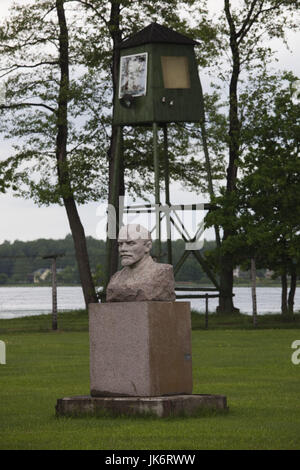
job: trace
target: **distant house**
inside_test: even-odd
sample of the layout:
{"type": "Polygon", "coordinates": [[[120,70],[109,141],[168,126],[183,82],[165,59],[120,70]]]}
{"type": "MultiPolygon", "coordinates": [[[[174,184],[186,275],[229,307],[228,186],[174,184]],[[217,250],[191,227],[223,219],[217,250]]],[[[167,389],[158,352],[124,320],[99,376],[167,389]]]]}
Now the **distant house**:
{"type": "Polygon", "coordinates": [[[233,270],[233,274],[234,278],[242,280],[249,280],[250,275],[249,270],[247,270],[245,271],[240,268],[240,266],[238,266],[233,270]]]}
{"type": "Polygon", "coordinates": [[[239,278],[240,274],[240,268],[239,266],[237,267],[233,270],[233,276],[237,278],[239,278]]]}
{"type": "Polygon", "coordinates": [[[274,276],[274,271],[267,269],[266,268],[265,274],[266,275],[264,275],[266,279],[272,279],[273,274],[274,276]]]}
{"type": "Polygon", "coordinates": [[[33,272],[33,282],[35,283],[39,283],[40,281],[44,281],[49,275],[50,274],[51,276],[51,269],[47,268],[41,268],[33,272]]]}

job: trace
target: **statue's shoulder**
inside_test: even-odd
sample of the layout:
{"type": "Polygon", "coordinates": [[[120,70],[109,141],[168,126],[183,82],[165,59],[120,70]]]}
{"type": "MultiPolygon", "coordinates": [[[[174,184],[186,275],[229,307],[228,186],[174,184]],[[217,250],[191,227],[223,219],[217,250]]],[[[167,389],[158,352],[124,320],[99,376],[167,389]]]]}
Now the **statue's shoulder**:
{"type": "Polygon", "coordinates": [[[164,276],[173,277],[173,266],[169,264],[155,262],[153,267],[154,267],[156,275],[160,275],[164,276]]]}
{"type": "Polygon", "coordinates": [[[173,266],[169,264],[155,262],[154,264],[155,268],[156,269],[160,271],[165,271],[165,272],[169,271],[173,271],[173,266]]]}
{"type": "Polygon", "coordinates": [[[109,283],[110,284],[120,280],[120,278],[122,278],[124,274],[125,268],[123,268],[120,270],[115,272],[111,277],[109,283]]]}
{"type": "Polygon", "coordinates": [[[171,271],[173,270],[173,266],[171,264],[161,263],[156,263],[163,267],[163,269],[167,270],[171,270],[171,271]]]}

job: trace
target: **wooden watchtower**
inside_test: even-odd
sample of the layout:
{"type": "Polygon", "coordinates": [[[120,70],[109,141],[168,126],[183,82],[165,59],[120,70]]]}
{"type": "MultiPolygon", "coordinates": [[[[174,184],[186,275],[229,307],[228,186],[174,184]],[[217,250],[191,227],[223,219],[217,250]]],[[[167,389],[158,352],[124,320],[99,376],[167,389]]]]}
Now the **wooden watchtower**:
{"type": "Polygon", "coordinates": [[[153,23],[121,43],[119,83],[118,94],[115,100],[113,122],[117,125],[160,125],[175,122],[199,122],[200,118],[199,104],[200,100],[200,84],[194,51],[194,47],[197,43],[193,40],[159,24],[153,23]]]}
{"type": "MultiPolygon", "coordinates": [[[[158,142],[158,127],[163,128],[164,136],[164,162],[165,198],[166,204],[170,206],[168,156],[168,124],[180,122],[198,123],[201,118],[201,99],[202,95],[194,49],[197,42],[190,38],[157,23],[153,23],[137,33],[124,40],[120,46],[120,59],[118,89],[114,102],[113,123],[118,129],[118,142],[115,157],[113,184],[113,203],[117,207],[117,184],[121,149],[120,138],[123,126],[148,126],[153,128],[153,148],[155,187],[155,204],[160,206],[160,184],[158,142]]],[[[199,253],[194,254],[214,284],[217,291],[217,282],[199,253]]],[[[160,259],[161,218],[159,213],[157,217],[158,251],[155,256],[160,259]]],[[[168,262],[172,264],[171,240],[168,240],[168,262]]],[[[110,242],[107,246],[109,260],[111,246],[110,242]]],[[[173,222],[169,217],[166,224],[173,222]]]]}

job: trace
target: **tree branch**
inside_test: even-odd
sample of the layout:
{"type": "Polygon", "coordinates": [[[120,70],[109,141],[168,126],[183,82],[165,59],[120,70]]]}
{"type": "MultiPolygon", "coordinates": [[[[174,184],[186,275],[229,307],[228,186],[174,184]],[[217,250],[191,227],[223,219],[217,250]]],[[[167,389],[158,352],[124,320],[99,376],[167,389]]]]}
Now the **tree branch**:
{"type": "Polygon", "coordinates": [[[5,67],[0,70],[4,71],[10,70],[12,71],[19,68],[35,68],[42,65],[57,65],[59,64],[58,60],[54,61],[42,61],[38,63],[30,65],[22,64],[16,64],[12,65],[9,67],[5,67]]]}
{"type": "MultiPolygon", "coordinates": [[[[69,155],[73,153],[75,151],[82,145],[86,142],[80,141],[82,142],[78,142],[78,144],[76,144],[73,148],[68,151],[68,153],[69,155]]],[[[94,136],[98,133],[98,129],[96,129],[96,130],[89,133],[88,136],[90,138],[94,136]]]]}
{"type": "MultiPolygon", "coordinates": [[[[241,36],[240,42],[241,41],[243,37],[248,33],[245,31],[251,20],[252,14],[255,8],[259,1],[260,1],[261,5],[260,4],[260,9],[262,8],[264,1],[265,0],[253,0],[251,4],[247,15],[244,21],[243,22],[241,29],[237,32],[237,38],[241,36]]],[[[252,25],[255,20],[254,18],[253,21],[251,24],[252,25]]]]}
{"type": "MultiPolygon", "coordinates": [[[[13,46],[5,45],[1,44],[1,47],[5,47],[12,50],[18,49],[18,50],[23,48],[24,46],[33,45],[46,42],[48,39],[42,38],[44,39],[36,39],[35,41],[31,42],[30,43],[31,39],[35,34],[35,32],[33,32],[21,45],[13,46]]],[[[43,25],[44,20],[48,14],[55,10],[55,6],[53,6],[47,11],[45,13],[40,19],[40,23],[43,25]]],[[[7,29],[4,36],[8,36],[9,24],[7,24],[7,29]]],[[[14,34],[13,38],[7,38],[7,40],[11,39],[15,39],[15,35],[14,34]]]]}
{"type": "Polygon", "coordinates": [[[3,52],[10,51],[14,51],[23,49],[24,47],[40,45],[40,44],[44,44],[48,42],[53,43],[53,39],[48,37],[49,38],[43,38],[37,39],[34,41],[30,41],[29,39],[25,41],[21,44],[13,45],[12,46],[7,44],[1,43],[0,46],[3,50],[3,52]]]}
{"type": "Polygon", "coordinates": [[[58,112],[56,110],[56,109],[49,106],[45,104],[41,103],[33,103],[27,102],[29,103],[17,103],[10,105],[0,105],[0,109],[12,109],[20,107],[32,106],[37,107],[41,107],[45,108],[54,113],[58,112]]]}
{"type": "Polygon", "coordinates": [[[232,39],[236,39],[237,35],[235,25],[231,14],[230,7],[230,0],[224,0],[224,9],[227,20],[230,30],[230,38],[232,39]]]}
{"type": "Polygon", "coordinates": [[[76,2],[81,4],[88,8],[92,9],[96,14],[99,18],[100,17],[107,27],[109,23],[102,14],[100,14],[97,8],[92,4],[85,0],[68,0],[71,1],[76,1],[76,2]]]}
{"type": "Polygon", "coordinates": [[[7,75],[8,75],[16,70],[20,69],[21,68],[35,68],[44,65],[59,65],[59,62],[57,61],[42,61],[42,62],[35,64],[32,65],[18,64],[11,65],[10,67],[5,67],[1,69],[0,68],[1,72],[6,72],[1,75],[0,74],[0,78],[2,78],[7,75]]]}
{"type": "Polygon", "coordinates": [[[287,3],[285,2],[287,1],[283,0],[278,2],[274,6],[267,8],[263,9],[263,6],[265,2],[265,0],[260,0],[260,5],[258,10],[252,18],[251,17],[255,7],[257,4],[259,0],[253,0],[247,16],[240,30],[237,32],[236,37],[240,39],[238,39],[238,44],[240,44],[260,15],[265,14],[263,13],[268,13],[277,9],[281,6],[287,3]]]}

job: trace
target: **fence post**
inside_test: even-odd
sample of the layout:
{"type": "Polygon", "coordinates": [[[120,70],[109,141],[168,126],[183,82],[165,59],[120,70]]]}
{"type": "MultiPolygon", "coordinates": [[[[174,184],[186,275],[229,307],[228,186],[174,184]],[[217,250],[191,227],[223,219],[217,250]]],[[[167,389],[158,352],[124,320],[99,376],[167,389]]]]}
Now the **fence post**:
{"type": "Polygon", "coordinates": [[[206,294],[205,297],[205,329],[208,329],[208,294],[206,294]]]}
{"type": "Polygon", "coordinates": [[[57,257],[65,256],[62,254],[54,254],[52,255],[43,256],[44,259],[52,259],[52,330],[56,331],[58,327],[57,316],[57,268],[56,261],[57,257]]]}
{"type": "Polygon", "coordinates": [[[56,267],[56,257],[53,257],[52,260],[52,330],[57,330],[57,288],[56,267]]]}
{"type": "Polygon", "coordinates": [[[253,319],[253,325],[255,329],[257,326],[257,308],[256,289],[256,266],[255,259],[253,258],[251,258],[251,281],[252,299],[253,319]]]}

